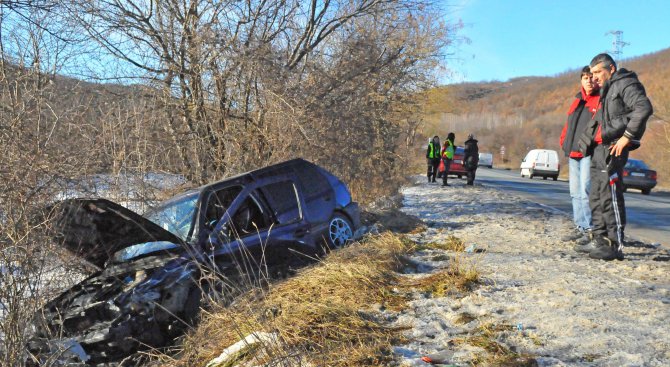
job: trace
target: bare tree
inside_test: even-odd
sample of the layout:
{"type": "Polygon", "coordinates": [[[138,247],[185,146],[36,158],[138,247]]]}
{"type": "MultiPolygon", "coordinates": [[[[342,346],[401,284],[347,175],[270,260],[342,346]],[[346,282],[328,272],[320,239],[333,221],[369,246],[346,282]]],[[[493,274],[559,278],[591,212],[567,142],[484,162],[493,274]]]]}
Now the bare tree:
{"type": "MultiPolygon", "coordinates": [[[[389,102],[403,100],[397,96],[417,91],[421,83],[428,81],[429,72],[440,57],[440,51],[447,45],[451,30],[435,18],[437,11],[428,1],[364,0],[312,2],[286,1],[194,1],[90,1],[81,6],[73,6],[73,12],[88,31],[111,55],[131,66],[152,85],[162,89],[164,118],[162,124],[165,134],[170,137],[180,161],[179,170],[199,182],[285,158],[288,152],[299,155],[333,146],[333,154],[349,144],[338,145],[332,134],[324,140],[334,144],[324,145],[321,118],[337,119],[354,89],[358,89],[361,97],[382,99],[384,103],[366,104],[365,110],[381,109],[384,114],[390,114],[389,102]]],[[[373,119],[356,123],[361,136],[388,132],[378,129],[364,130],[373,125],[373,119]]],[[[395,147],[395,141],[388,141],[387,150],[395,147]]],[[[321,155],[311,154],[307,156],[317,161],[321,155]]],[[[376,120],[386,125],[386,118],[376,120]]]]}

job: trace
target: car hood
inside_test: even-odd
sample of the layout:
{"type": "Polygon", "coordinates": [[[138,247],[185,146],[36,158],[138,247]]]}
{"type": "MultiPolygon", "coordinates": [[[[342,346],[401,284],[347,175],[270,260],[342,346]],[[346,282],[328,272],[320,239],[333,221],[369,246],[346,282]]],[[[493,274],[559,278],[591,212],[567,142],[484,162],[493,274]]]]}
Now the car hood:
{"type": "Polygon", "coordinates": [[[178,237],[142,216],[116,203],[103,199],[68,199],[54,205],[51,212],[54,220],[53,233],[55,239],[70,251],[99,267],[103,267],[106,262],[118,251],[130,246],[142,243],[156,241],[169,241],[177,244],[182,243],[178,237]]]}

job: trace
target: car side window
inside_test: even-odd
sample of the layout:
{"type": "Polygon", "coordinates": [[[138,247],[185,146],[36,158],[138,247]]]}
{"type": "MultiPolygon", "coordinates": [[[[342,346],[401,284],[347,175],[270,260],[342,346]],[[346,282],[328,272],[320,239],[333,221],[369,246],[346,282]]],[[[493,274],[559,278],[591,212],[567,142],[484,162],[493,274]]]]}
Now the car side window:
{"type": "Polygon", "coordinates": [[[259,190],[267,200],[272,209],[276,223],[274,224],[288,224],[302,219],[302,211],[298,197],[298,193],[295,184],[291,181],[283,181],[281,182],[274,183],[261,187],[259,190]]]}
{"type": "Polygon", "coordinates": [[[248,195],[241,205],[231,217],[230,225],[227,228],[227,235],[232,238],[237,237],[243,237],[247,235],[257,233],[270,227],[271,221],[267,212],[263,210],[263,207],[253,195],[248,195]]]}
{"type": "Polygon", "coordinates": [[[205,227],[211,231],[222,218],[229,206],[242,190],[242,186],[233,186],[215,192],[210,195],[205,213],[205,227]]]}
{"type": "Polygon", "coordinates": [[[314,167],[308,166],[296,167],[298,178],[302,183],[304,190],[305,197],[309,200],[322,195],[326,191],[330,188],[329,183],[325,177],[314,167]]]}

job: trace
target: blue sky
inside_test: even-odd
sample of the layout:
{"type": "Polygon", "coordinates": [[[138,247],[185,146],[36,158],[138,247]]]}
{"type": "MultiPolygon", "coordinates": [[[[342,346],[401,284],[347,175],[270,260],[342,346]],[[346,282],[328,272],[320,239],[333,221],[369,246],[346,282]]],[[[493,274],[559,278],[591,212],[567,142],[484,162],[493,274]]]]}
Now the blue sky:
{"type": "Polygon", "coordinates": [[[443,0],[450,21],[461,19],[465,25],[459,35],[469,39],[469,43],[461,43],[454,49],[455,55],[448,60],[449,76],[442,79],[446,83],[456,83],[466,81],[502,81],[519,76],[549,76],[584,66],[598,53],[611,50],[613,37],[605,34],[613,30],[623,31],[623,41],[630,43],[622,48],[624,58],[638,56],[670,47],[670,0],[617,0],[587,1],[565,0],[560,1],[538,0],[443,0]]]}

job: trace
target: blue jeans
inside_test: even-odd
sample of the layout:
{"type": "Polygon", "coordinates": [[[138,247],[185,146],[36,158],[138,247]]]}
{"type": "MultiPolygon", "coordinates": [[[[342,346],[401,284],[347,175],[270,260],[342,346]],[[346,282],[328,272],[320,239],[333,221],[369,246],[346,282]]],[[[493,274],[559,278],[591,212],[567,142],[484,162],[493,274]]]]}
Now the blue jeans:
{"type": "Polygon", "coordinates": [[[590,174],[591,156],[579,159],[569,158],[569,181],[570,195],[572,199],[573,215],[573,219],[575,224],[579,230],[590,230],[592,226],[592,218],[589,203],[590,182],[591,180],[590,174]]]}

